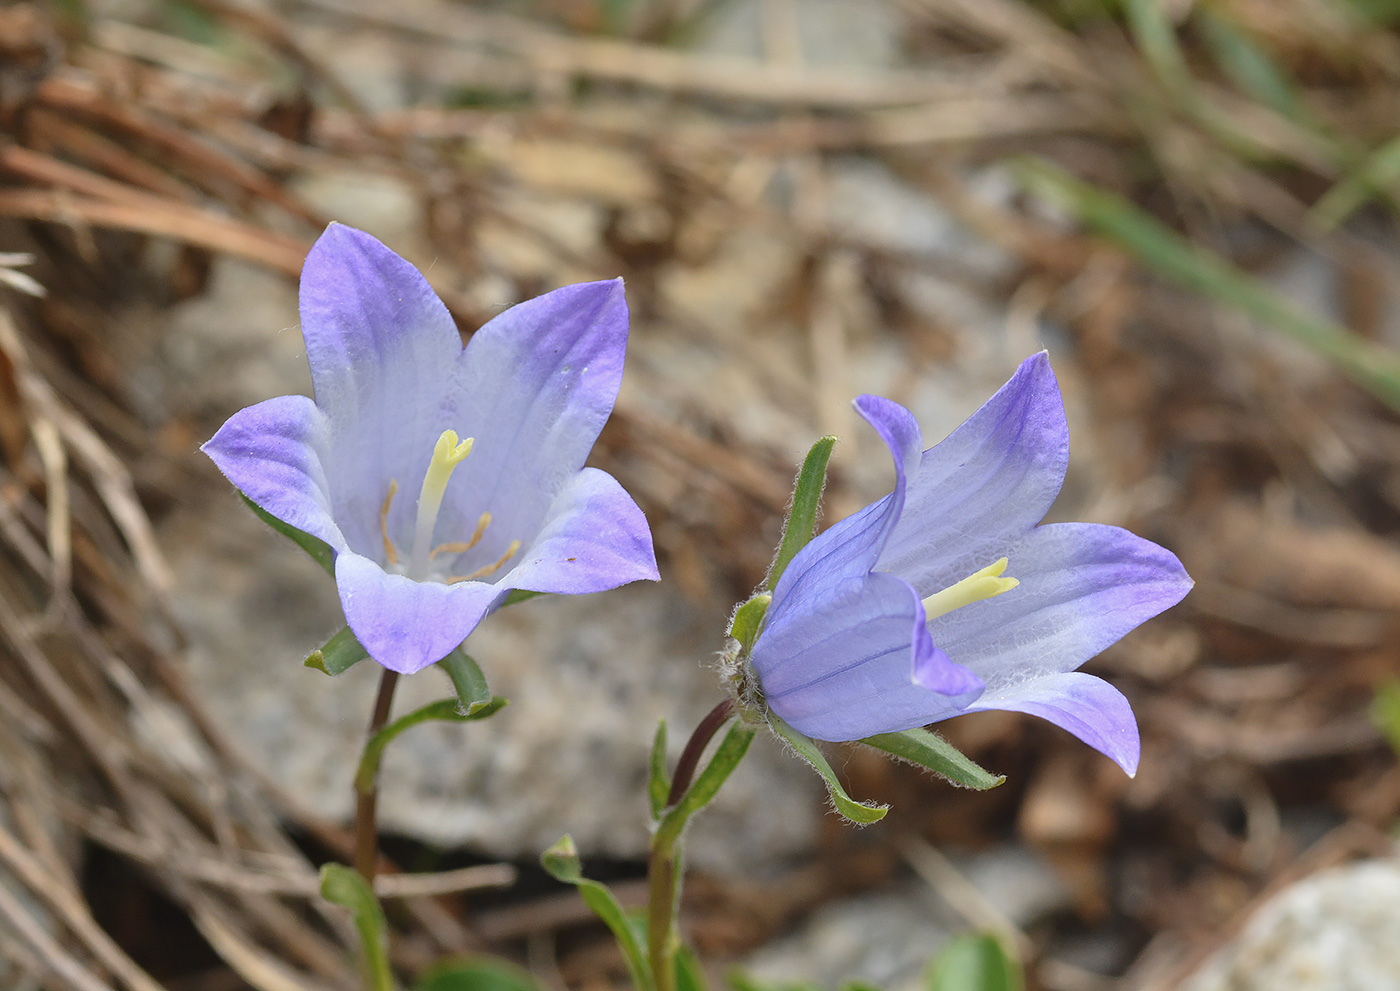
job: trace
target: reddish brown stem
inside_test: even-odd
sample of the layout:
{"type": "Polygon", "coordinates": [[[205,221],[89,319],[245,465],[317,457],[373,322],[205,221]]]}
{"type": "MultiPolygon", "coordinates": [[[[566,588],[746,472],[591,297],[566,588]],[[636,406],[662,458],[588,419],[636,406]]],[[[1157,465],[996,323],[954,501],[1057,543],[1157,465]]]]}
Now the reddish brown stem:
{"type": "Polygon", "coordinates": [[[686,792],[690,785],[704,750],[717,731],[730,717],[734,708],[733,699],[725,698],[700,721],[686,745],[678,761],[667,800],[667,807],[674,806],[686,792]]]}
{"type": "MultiPolygon", "coordinates": [[[[366,789],[357,788],[354,867],[372,886],[378,860],[378,837],[376,820],[377,808],[377,776],[366,789]]],[[[380,731],[387,722],[399,674],[385,668],[381,679],[366,737],[367,741],[380,731]]]]}

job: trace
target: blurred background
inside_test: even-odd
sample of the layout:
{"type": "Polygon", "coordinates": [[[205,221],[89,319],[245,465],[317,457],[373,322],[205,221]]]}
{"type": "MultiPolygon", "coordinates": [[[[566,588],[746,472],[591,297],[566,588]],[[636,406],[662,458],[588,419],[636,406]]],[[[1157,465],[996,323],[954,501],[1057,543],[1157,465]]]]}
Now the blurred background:
{"type": "MultiPolygon", "coordinates": [[[[613,988],[627,979],[616,950],[573,893],[545,879],[535,858],[565,831],[629,905],[643,898],[646,750],[659,717],[679,744],[719,696],[710,668],[731,607],[763,578],[798,460],[819,434],[840,434],[825,511],[832,521],[889,490],[888,453],[848,407],[854,394],[880,392],[914,408],[931,443],[971,413],[1033,351],[1048,349],[1071,415],[1071,475],[1051,518],[1122,524],[1177,551],[1198,583],[1192,595],[1090,664],[1132,699],[1145,739],[1136,780],[1052,726],[1001,712],[964,717],[939,728],[1007,783],[989,794],[961,791],[862,751],[832,751],[854,795],[893,803],[888,819],[859,831],[834,817],[808,768],[763,741],[693,831],[684,923],[716,980],[739,966],[752,986],[853,979],[900,991],[953,932],[991,928],[1018,950],[1033,989],[1400,988],[1400,878],[1389,833],[1400,810],[1400,420],[1400,237],[1400,4],[1387,0],[624,0],[60,0],[0,7],[0,980],[7,988],[327,991],[357,987],[347,920],[314,898],[314,864],[346,854],[352,763],[372,701],[373,671],[328,679],[300,662],[341,625],[334,589],[315,565],[253,518],[197,447],[238,407],[310,387],[296,317],[296,278],[307,247],[330,219],[369,230],[423,269],[467,334],[504,307],[569,281],[624,276],[632,318],[627,381],[593,458],[637,497],[653,526],[664,582],[580,601],[535,600],[497,615],[471,638],[472,652],[511,707],[488,723],[415,728],[390,750],[382,805],[388,851],[405,871],[445,872],[438,887],[390,903],[397,963],[409,974],[447,952],[492,951],[526,964],[544,988],[613,988]]],[[[402,709],[448,690],[432,670],[405,683],[402,709]]]]}

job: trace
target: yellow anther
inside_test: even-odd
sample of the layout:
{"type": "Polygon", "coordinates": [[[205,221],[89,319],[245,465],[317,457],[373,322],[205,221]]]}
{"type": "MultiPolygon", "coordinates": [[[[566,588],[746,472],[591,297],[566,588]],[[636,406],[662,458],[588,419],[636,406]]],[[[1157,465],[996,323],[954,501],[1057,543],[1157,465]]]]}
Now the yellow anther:
{"type": "Polygon", "coordinates": [[[454,576],[448,579],[448,583],[476,580],[487,576],[499,570],[521,547],[521,541],[513,540],[508,546],[505,552],[496,562],[478,569],[464,576],[454,576]]]}
{"type": "Polygon", "coordinates": [[[429,556],[430,560],[444,553],[460,554],[470,550],[479,543],[491,521],[492,517],[489,512],[483,512],[470,539],[464,542],[448,542],[440,545],[433,549],[429,556]]]}
{"type": "Polygon", "coordinates": [[[387,519],[392,501],[398,489],[396,480],[390,480],[387,494],[381,508],[380,519],[381,534],[386,560],[389,565],[397,565],[398,559],[397,551],[389,537],[387,530],[387,519]]]}
{"type": "Polygon", "coordinates": [[[932,620],[969,604],[996,596],[1020,585],[1018,579],[1001,577],[1009,562],[1008,558],[1003,557],[951,586],[929,596],[923,600],[927,619],[932,620]]]}
{"type": "Polygon", "coordinates": [[[423,577],[426,573],[434,529],[448,482],[454,470],[469,454],[474,444],[473,437],[460,441],[455,431],[448,429],[441,434],[437,441],[423,481],[419,497],[414,539],[408,574],[413,577],[423,577]]]}

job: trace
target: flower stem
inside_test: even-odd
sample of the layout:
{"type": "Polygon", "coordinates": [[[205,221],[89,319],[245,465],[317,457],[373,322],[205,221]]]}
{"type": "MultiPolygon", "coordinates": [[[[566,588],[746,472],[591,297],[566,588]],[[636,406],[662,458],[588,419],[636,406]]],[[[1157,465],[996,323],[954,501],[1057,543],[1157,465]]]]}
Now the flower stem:
{"type": "MultiPolygon", "coordinates": [[[[366,781],[360,780],[357,774],[356,790],[355,843],[354,868],[372,887],[378,859],[378,838],[376,821],[377,803],[377,775],[366,781]]],[[[366,737],[366,745],[386,725],[390,711],[394,692],[399,674],[386,668],[382,675],[366,737]]]]}
{"type": "MultiPolygon", "coordinates": [[[[681,883],[680,861],[677,852],[681,830],[667,822],[653,833],[649,863],[648,927],[648,959],[656,991],[675,991],[674,957],[679,944],[676,919],[681,883]]],[[[727,697],[700,721],[687,743],[678,761],[667,800],[667,808],[674,808],[682,799],[692,783],[702,755],[708,743],[733,714],[733,701],[727,697]]]]}

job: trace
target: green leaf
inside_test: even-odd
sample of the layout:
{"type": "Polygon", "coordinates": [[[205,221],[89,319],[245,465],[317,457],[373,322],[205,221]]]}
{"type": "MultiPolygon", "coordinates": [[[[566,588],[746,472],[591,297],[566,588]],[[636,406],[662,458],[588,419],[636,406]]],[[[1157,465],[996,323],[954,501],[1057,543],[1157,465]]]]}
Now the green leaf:
{"type": "Polygon", "coordinates": [[[730,624],[729,635],[740,643],[745,653],[751,648],[758,635],[772,599],[771,593],[764,592],[753,596],[740,605],[736,610],[730,624]]]}
{"type": "Polygon", "coordinates": [[[968,934],[953,939],[936,957],[928,970],[925,985],[926,991],[1022,991],[1024,984],[1021,966],[1006,950],[998,938],[990,934],[968,934]]]}
{"type": "Polygon", "coordinates": [[[712,801],[722,785],[744,757],[756,731],[743,723],[735,723],[723,739],[708,763],[677,803],[667,814],[658,829],[654,845],[672,842],[678,837],[688,819],[712,801]]]}
{"type": "Polygon", "coordinates": [[[1216,63],[1241,91],[1295,122],[1311,126],[1307,111],[1299,97],[1297,88],[1282,67],[1244,31],[1219,14],[1210,5],[1196,5],[1193,15],[1216,63]]]}
{"type": "Polygon", "coordinates": [[[1361,337],[1342,325],[1303,310],[1214,253],[1189,242],[1128,201],[1081,182],[1046,162],[1026,159],[1018,163],[1018,175],[1028,189],[1063,208],[1113,242],[1164,279],[1228,305],[1289,336],[1331,361],[1339,371],[1392,408],[1400,411],[1400,357],[1393,351],[1361,337]]]}
{"type": "Polygon", "coordinates": [[[766,584],[768,591],[774,590],[783,572],[796,554],[813,538],[823,489],[825,484],[827,467],[837,436],[826,436],[817,441],[809,451],[797,476],[792,499],[779,548],[770,569],[766,584]]]}
{"type": "Polygon", "coordinates": [[[808,982],[771,982],[759,980],[752,975],[738,968],[732,968],[725,974],[725,981],[733,991],[821,991],[818,985],[808,982]]]}
{"type": "MultiPolygon", "coordinates": [[[[1322,231],[1329,231],[1337,227],[1376,193],[1386,193],[1400,175],[1400,136],[1390,140],[1365,157],[1340,180],[1318,199],[1309,212],[1308,219],[1322,231]]],[[[1394,201],[1393,193],[1387,196],[1394,201]]]]}
{"type": "Polygon", "coordinates": [[[658,820],[665,809],[670,787],[668,779],[666,762],[667,738],[667,727],[665,721],[660,720],[656,731],[650,757],[648,783],[648,797],[653,821],[658,820]]]}
{"type": "Polygon", "coordinates": [[[290,539],[300,547],[328,573],[334,576],[334,553],[329,545],[318,538],[296,528],[273,516],[254,503],[240,492],[242,499],[260,520],[282,535],[290,539]]]}
{"type": "Polygon", "coordinates": [[[445,670],[451,680],[458,697],[462,713],[469,718],[480,709],[492,703],[493,698],[484,675],[475,661],[459,646],[437,663],[445,670]]]}
{"type": "Polygon", "coordinates": [[[1386,738],[1395,753],[1400,757],[1400,680],[1392,679],[1378,686],[1371,708],[1371,717],[1373,722],[1386,738]]]}
{"type": "Polygon", "coordinates": [[[530,972],[510,961],[490,955],[481,954],[450,958],[437,962],[420,975],[413,991],[540,991],[530,972]]]}
{"type": "Polygon", "coordinates": [[[925,729],[917,728],[908,730],[871,736],[858,741],[927,769],[959,785],[978,790],[985,790],[996,787],[1004,782],[1005,778],[987,771],[941,737],[925,729]]]}
{"type": "Polygon", "coordinates": [[[689,946],[682,945],[677,948],[674,956],[675,968],[675,983],[676,991],[707,991],[707,984],[703,970],[693,950],[689,946]]]}
{"type": "Polygon", "coordinates": [[[355,789],[360,792],[367,792],[371,790],[381,762],[383,752],[391,741],[408,729],[424,722],[437,720],[461,722],[486,718],[507,704],[507,699],[496,697],[488,702],[475,708],[468,714],[463,713],[458,698],[445,699],[427,704],[403,716],[379,730],[365,743],[355,781],[355,789]]]}
{"type": "Polygon", "coordinates": [[[585,903],[609,928],[623,953],[635,991],[652,991],[653,986],[644,948],[645,936],[643,925],[623,910],[610,890],[604,884],[584,878],[576,846],[570,836],[566,835],[541,855],[542,866],[555,879],[575,886],[585,903]]]}
{"type": "Polygon", "coordinates": [[[316,669],[332,676],[339,675],[369,655],[349,628],[345,627],[333,636],[320,648],[312,652],[304,661],[304,666],[316,669]]]}
{"type": "Polygon", "coordinates": [[[361,939],[367,990],[372,991],[393,991],[393,980],[388,961],[385,918],[381,907],[367,881],[352,869],[340,864],[328,863],[320,870],[320,892],[326,900],[350,910],[361,939]]]}
{"type": "Polygon", "coordinates": [[[800,733],[770,712],[768,718],[775,732],[792,747],[798,756],[811,765],[824,780],[831,799],[837,811],[850,821],[861,824],[868,824],[882,819],[888,811],[889,805],[857,802],[847,794],[831,767],[813,740],[800,733]]]}

